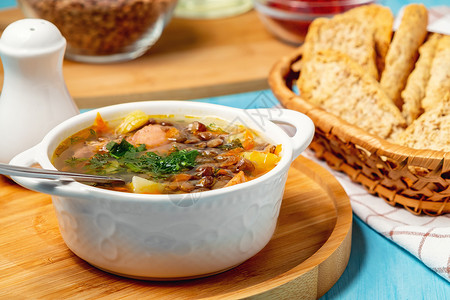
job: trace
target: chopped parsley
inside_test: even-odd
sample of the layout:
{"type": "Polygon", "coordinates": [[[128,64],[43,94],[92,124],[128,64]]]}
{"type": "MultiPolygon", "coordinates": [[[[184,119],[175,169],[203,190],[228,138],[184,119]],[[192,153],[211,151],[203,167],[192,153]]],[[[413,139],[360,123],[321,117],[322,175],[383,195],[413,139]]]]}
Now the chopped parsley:
{"type": "Polygon", "coordinates": [[[108,150],[111,157],[118,159],[125,156],[125,155],[134,154],[140,152],[147,150],[146,149],[145,145],[143,144],[138,147],[135,147],[124,139],[119,143],[113,142],[109,142],[106,147],[107,151],[108,150]]]}
{"type": "Polygon", "coordinates": [[[153,172],[159,174],[172,174],[180,172],[187,169],[190,169],[196,166],[196,158],[199,153],[197,150],[189,150],[191,151],[185,150],[177,150],[171,153],[167,157],[162,157],[152,152],[147,153],[147,157],[148,156],[156,162],[153,166],[153,172]]]}
{"type": "Polygon", "coordinates": [[[89,128],[90,135],[94,137],[98,136],[97,135],[96,131],[95,130],[91,128],[90,130],[89,128]]]}
{"type": "Polygon", "coordinates": [[[206,126],[209,131],[219,133],[226,133],[226,131],[225,131],[220,127],[214,123],[210,123],[210,124],[206,126]]]}
{"type": "Polygon", "coordinates": [[[97,154],[92,158],[90,159],[89,163],[89,167],[92,169],[99,169],[103,167],[109,162],[109,157],[111,157],[107,154],[97,154]]]}
{"type": "Polygon", "coordinates": [[[72,145],[77,143],[83,140],[83,138],[78,136],[73,136],[75,137],[70,137],[70,144],[72,144],[72,145]]]}
{"type": "Polygon", "coordinates": [[[70,157],[70,158],[65,160],[65,163],[72,167],[76,166],[79,163],[87,160],[87,158],[82,158],[70,157]]]}
{"type": "Polygon", "coordinates": [[[127,172],[140,173],[145,173],[153,177],[158,178],[171,174],[178,173],[185,170],[190,169],[196,166],[196,159],[199,154],[198,150],[176,150],[165,156],[161,156],[153,152],[145,152],[147,148],[143,145],[135,147],[124,139],[120,143],[112,142],[107,144],[106,148],[109,152],[95,155],[89,161],[86,167],[91,173],[100,174],[106,174],[127,172]]]}
{"type": "Polygon", "coordinates": [[[233,139],[231,142],[218,146],[218,148],[226,150],[229,150],[237,148],[243,148],[243,146],[240,140],[241,139],[233,139]]]}

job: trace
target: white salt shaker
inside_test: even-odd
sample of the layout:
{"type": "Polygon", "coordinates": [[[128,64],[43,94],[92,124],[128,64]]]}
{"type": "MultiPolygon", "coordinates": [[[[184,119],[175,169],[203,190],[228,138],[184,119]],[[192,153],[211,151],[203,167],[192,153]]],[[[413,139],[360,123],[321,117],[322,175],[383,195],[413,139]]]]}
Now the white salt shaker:
{"type": "Polygon", "coordinates": [[[0,55],[4,70],[4,81],[0,99],[0,162],[7,163],[16,155],[40,142],[48,131],[61,122],[79,113],[78,109],[71,97],[64,82],[62,71],[62,64],[66,45],[66,41],[56,26],[46,20],[38,19],[22,19],[11,24],[5,29],[0,39],[0,55]]]}

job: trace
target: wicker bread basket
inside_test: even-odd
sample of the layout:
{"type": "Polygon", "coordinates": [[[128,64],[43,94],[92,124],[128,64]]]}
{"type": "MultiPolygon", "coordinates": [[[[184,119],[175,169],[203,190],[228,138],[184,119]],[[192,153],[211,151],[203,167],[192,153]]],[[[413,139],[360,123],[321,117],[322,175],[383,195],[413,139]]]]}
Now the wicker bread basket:
{"type": "Polygon", "coordinates": [[[300,47],[290,55],[281,58],[273,67],[269,75],[269,84],[274,94],[284,107],[302,112],[310,117],[316,125],[315,137],[310,147],[318,158],[325,160],[330,167],[345,173],[354,181],[360,183],[372,194],[376,194],[392,205],[400,205],[414,214],[440,215],[450,212],[450,152],[426,150],[418,150],[390,143],[385,140],[370,134],[355,126],[350,124],[315,105],[304,100],[292,90],[293,84],[298,77],[301,67],[302,48],[300,47]]]}

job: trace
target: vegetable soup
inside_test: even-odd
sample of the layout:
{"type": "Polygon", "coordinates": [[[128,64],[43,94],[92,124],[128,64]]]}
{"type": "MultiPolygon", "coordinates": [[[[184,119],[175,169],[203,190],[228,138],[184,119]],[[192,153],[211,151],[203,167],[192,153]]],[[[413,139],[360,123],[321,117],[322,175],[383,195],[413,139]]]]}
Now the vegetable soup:
{"type": "Polygon", "coordinates": [[[212,118],[199,118],[188,116],[150,116],[141,111],[134,111],[125,116],[122,120],[106,122],[99,113],[92,127],[80,131],[62,142],[56,149],[52,159],[53,163],[58,170],[71,172],[100,175],[113,175],[125,180],[125,184],[110,183],[106,184],[95,184],[99,187],[119,191],[154,194],[169,194],[197,192],[217,189],[245,182],[261,176],[275,167],[280,159],[281,145],[274,145],[255,132],[240,124],[230,124],[223,120],[212,118]]]}

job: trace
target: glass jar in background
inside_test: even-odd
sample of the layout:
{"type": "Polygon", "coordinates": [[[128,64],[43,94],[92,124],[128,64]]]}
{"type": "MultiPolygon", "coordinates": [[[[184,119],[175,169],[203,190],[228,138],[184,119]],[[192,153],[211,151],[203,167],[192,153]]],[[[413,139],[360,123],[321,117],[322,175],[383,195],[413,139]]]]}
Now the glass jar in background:
{"type": "Polygon", "coordinates": [[[134,59],[144,54],[159,38],[167,24],[171,19],[177,0],[89,0],[18,0],[19,6],[26,17],[44,19],[56,25],[67,41],[66,58],[77,61],[92,63],[108,63],[134,59]]]}
{"type": "Polygon", "coordinates": [[[175,10],[175,16],[185,18],[198,18],[202,19],[215,18],[220,18],[233,16],[241,14],[246,12],[252,9],[253,5],[252,0],[179,0],[177,6],[175,10]]]}
{"type": "Polygon", "coordinates": [[[309,26],[313,20],[320,17],[329,18],[337,14],[342,13],[356,7],[376,2],[376,0],[335,0],[331,1],[323,0],[253,0],[255,9],[260,19],[268,31],[277,38],[292,45],[299,45],[303,43],[308,30],[309,26]]]}

